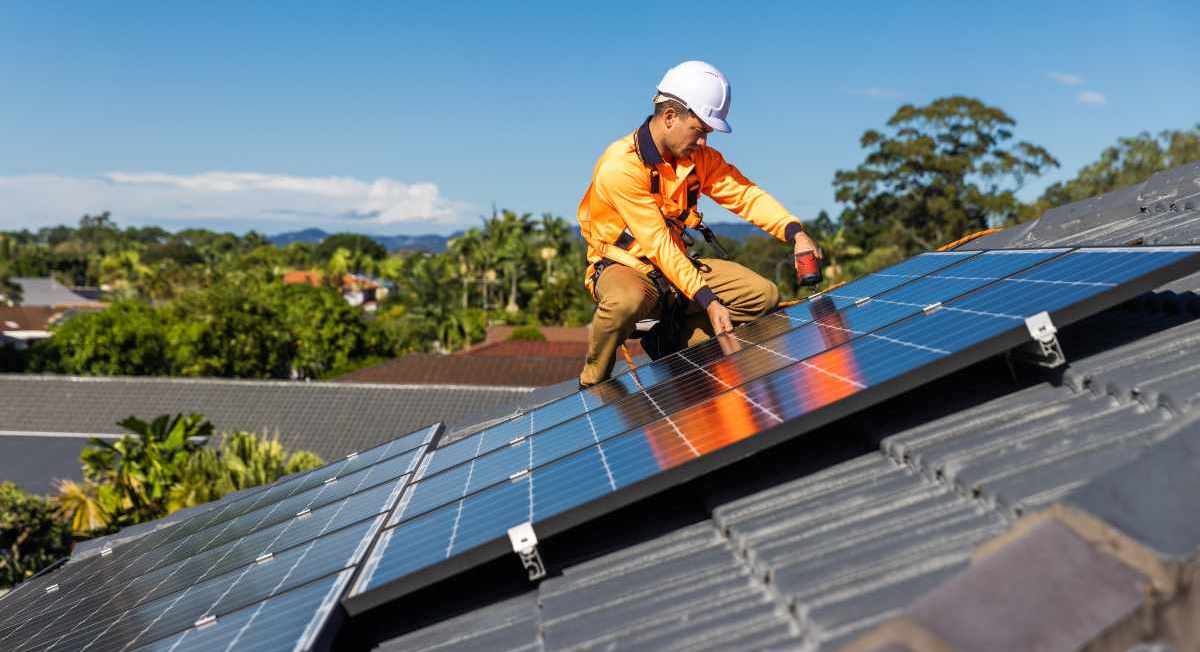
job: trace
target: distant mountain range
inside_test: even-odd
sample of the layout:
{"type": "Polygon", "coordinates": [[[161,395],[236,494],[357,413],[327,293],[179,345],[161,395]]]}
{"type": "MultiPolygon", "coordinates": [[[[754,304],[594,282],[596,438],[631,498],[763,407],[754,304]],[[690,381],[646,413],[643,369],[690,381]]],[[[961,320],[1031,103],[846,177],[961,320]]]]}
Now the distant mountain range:
{"type": "MultiPolygon", "coordinates": [[[[389,251],[424,251],[436,253],[445,251],[448,240],[461,235],[461,231],[446,236],[433,234],[409,236],[405,235],[384,236],[380,235],[368,235],[389,251]]],[[[269,242],[281,247],[294,242],[319,243],[331,234],[319,228],[310,228],[305,230],[281,233],[268,237],[269,242]]],[[[709,225],[719,236],[740,241],[750,236],[763,233],[756,227],[745,222],[714,222],[709,225]]]]}

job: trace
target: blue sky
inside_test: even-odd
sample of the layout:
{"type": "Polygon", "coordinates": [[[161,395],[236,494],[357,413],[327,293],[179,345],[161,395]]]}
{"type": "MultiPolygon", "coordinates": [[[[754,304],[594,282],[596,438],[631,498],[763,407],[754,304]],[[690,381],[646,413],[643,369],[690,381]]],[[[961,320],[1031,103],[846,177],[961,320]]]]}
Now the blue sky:
{"type": "MultiPolygon", "coordinates": [[[[1159,3],[832,3],[601,3],[478,4],[474,3],[3,3],[0,14],[0,229],[75,222],[81,213],[111,209],[118,223],[276,232],[307,227],[381,233],[445,233],[473,223],[492,206],[572,217],[597,156],[608,143],[638,126],[661,73],[683,59],[700,58],[721,68],[733,83],[732,132],[710,142],[799,216],[810,219],[821,208],[836,210],[830,183],[835,171],[861,162],[860,133],[881,126],[898,106],[952,94],[970,94],[1005,110],[1018,121],[1017,137],[1048,147],[1063,168],[1029,184],[1025,196],[1070,175],[1121,136],[1200,124],[1199,2],[1159,3]]],[[[737,219],[710,205],[708,219],[737,219]]]]}

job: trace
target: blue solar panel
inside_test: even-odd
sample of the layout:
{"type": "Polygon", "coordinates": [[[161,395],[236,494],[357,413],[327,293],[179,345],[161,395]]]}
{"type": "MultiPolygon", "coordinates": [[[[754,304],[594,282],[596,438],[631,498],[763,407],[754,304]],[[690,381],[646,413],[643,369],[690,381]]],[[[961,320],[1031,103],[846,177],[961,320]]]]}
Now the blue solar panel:
{"type": "MultiPolygon", "coordinates": [[[[486,454],[484,438],[472,440],[480,457],[426,476],[408,488],[352,589],[348,609],[366,609],[384,593],[395,596],[456,572],[454,560],[485,545],[493,558],[507,552],[507,528],[529,521],[544,536],[564,530],[589,515],[633,501],[667,471],[679,482],[767,445],[801,433],[928,380],[1029,340],[1024,319],[1047,310],[1061,326],[1200,266],[1200,247],[987,252],[873,295],[862,295],[849,285],[788,311],[801,326],[761,342],[737,335],[742,351],[692,374],[693,385],[679,385],[676,378],[659,383],[673,390],[652,400],[629,400],[607,405],[486,454]]],[[[488,556],[475,552],[471,564],[488,556]]],[[[690,349],[678,357],[689,361],[690,349]]]]}
{"type": "Polygon", "coordinates": [[[193,627],[145,646],[136,648],[137,652],[272,652],[279,650],[310,649],[319,633],[322,623],[334,607],[350,578],[352,571],[347,570],[317,580],[233,612],[201,627],[193,627]]]}
{"type": "MultiPolygon", "coordinates": [[[[675,379],[694,370],[696,364],[703,365],[722,358],[724,354],[718,342],[711,340],[688,349],[687,360],[680,354],[671,355],[638,368],[635,373],[622,374],[589,389],[554,401],[436,450],[427,473],[432,474],[508,445],[510,441],[540,431],[604,405],[675,379]]],[[[876,295],[936,271],[977,256],[979,252],[934,252],[920,255],[888,268],[885,273],[873,274],[841,286],[832,304],[838,308],[845,307],[845,300],[876,295]]],[[[741,327],[738,336],[753,341],[764,341],[815,319],[809,303],[803,303],[741,327]]]]}
{"type": "MultiPolygon", "coordinates": [[[[437,463],[444,448],[432,453],[430,466],[419,474],[412,493],[392,517],[393,524],[509,478],[512,474],[541,465],[684,408],[727,389],[727,384],[740,384],[793,363],[796,358],[814,355],[862,334],[907,317],[933,303],[945,301],[1059,255],[1067,250],[1020,252],[994,252],[962,258],[960,264],[943,268],[881,294],[890,301],[871,301],[856,306],[856,300],[863,297],[851,286],[783,311],[768,319],[787,321],[792,328],[766,340],[736,334],[746,348],[709,364],[693,360],[691,349],[677,357],[688,370],[639,394],[631,394],[618,401],[596,407],[585,413],[476,456],[462,464],[447,468],[437,463]]],[[[477,437],[468,441],[478,448],[487,440],[477,437]]],[[[862,286],[882,287],[868,276],[862,286]]],[[[889,279],[901,276],[889,273],[889,279]]]]}
{"type": "MultiPolygon", "coordinates": [[[[263,490],[229,500],[180,523],[71,564],[51,574],[19,602],[6,609],[0,628],[0,648],[13,650],[44,649],[118,650],[148,644],[166,638],[182,641],[187,631],[208,631],[228,614],[250,613],[258,607],[273,614],[283,607],[295,618],[303,618],[318,631],[351,572],[365,554],[426,452],[441,431],[439,424],[313,471],[287,478],[263,490]],[[337,593],[316,603],[298,596],[332,577],[339,577],[337,593]]],[[[278,634],[267,620],[247,618],[240,640],[267,640],[278,634]]]]}

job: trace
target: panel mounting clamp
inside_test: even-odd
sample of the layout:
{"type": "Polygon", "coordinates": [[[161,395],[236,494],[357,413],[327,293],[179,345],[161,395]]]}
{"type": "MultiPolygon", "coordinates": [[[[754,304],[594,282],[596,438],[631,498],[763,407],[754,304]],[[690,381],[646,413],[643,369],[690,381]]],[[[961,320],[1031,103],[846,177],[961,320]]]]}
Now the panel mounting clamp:
{"type": "Polygon", "coordinates": [[[526,522],[508,529],[508,535],[513,551],[517,554],[528,574],[528,580],[533,581],[546,577],[546,570],[537,547],[538,540],[530,522],[526,522]]]}
{"type": "Polygon", "coordinates": [[[1025,319],[1026,326],[1032,341],[1017,349],[1016,354],[1022,360],[1045,368],[1057,368],[1066,362],[1065,357],[1056,335],[1057,329],[1047,312],[1043,311],[1025,319]]]}

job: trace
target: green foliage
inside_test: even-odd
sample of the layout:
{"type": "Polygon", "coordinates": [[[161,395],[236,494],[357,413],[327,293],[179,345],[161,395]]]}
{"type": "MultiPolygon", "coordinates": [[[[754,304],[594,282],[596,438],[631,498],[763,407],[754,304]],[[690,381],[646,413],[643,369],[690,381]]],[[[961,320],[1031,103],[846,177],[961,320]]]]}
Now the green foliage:
{"type": "Polygon", "coordinates": [[[1032,218],[1051,208],[1100,195],[1113,190],[1143,182],[1157,172],[1200,160],[1200,124],[1189,130],[1165,130],[1154,136],[1145,132],[1133,137],[1120,138],[1116,145],[1106,148],[1096,161],[1086,166],[1070,181],[1055,183],[1048,187],[1027,217],[1032,218]]]}
{"type": "Polygon", "coordinates": [[[69,554],[71,540],[68,527],[55,517],[53,504],[46,498],[26,493],[10,481],[0,482],[0,587],[10,587],[30,577],[47,566],[69,554]]]}
{"type": "Polygon", "coordinates": [[[972,232],[1016,218],[1022,207],[1015,194],[1025,180],[1059,164],[1045,148],[1023,141],[1011,143],[1015,121],[999,109],[973,98],[954,96],[935,100],[926,106],[902,105],[888,121],[888,133],[868,129],[859,142],[869,151],[863,163],[853,170],[838,170],[834,182],[837,200],[848,203],[852,209],[843,215],[842,222],[850,231],[850,239],[868,250],[887,245],[899,246],[907,255],[928,250],[972,232]]]}
{"type": "Polygon", "coordinates": [[[29,367],[30,371],[95,375],[164,375],[171,371],[168,337],[164,323],[158,311],[139,301],[126,300],[115,302],[103,311],[78,313],[54,329],[54,337],[36,342],[29,352],[29,367]]]}
{"type": "Polygon", "coordinates": [[[535,326],[523,326],[514,329],[510,335],[508,340],[517,341],[535,341],[537,342],[546,341],[546,336],[535,326]]]}
{"type": "Polygon", "coordinates": [[[245,432],[223,434],[218,448],[206,446],[214,427],[199,415],[159,416],[150,423],[130,416],[119,424],[133,433],[113,442],[93,438],[81,454],[84,482],[63,481],[59,483],[55,499],[60,519],[78,536],[92,536],[130,525],[160,518],[174,511],[218,499],[231,492],[271,482],[285,475],[320,467],[323,463],[319,457],[308,451],[285,452],[277,436],[269,438],[245,432]]]}
{"type": "MultiPolygon", "coordinates": [[[[353,258],[362,256],[378,261],[387,257],[387,250],[373,239],[366,235],[351,233],[338,233],[326,237],[315,249],[315,259],[321,261],[329,261],[339,249],[345,249],[353,258]]],[[[350,271],[362,271],[355,268],[350,271]]]]}

